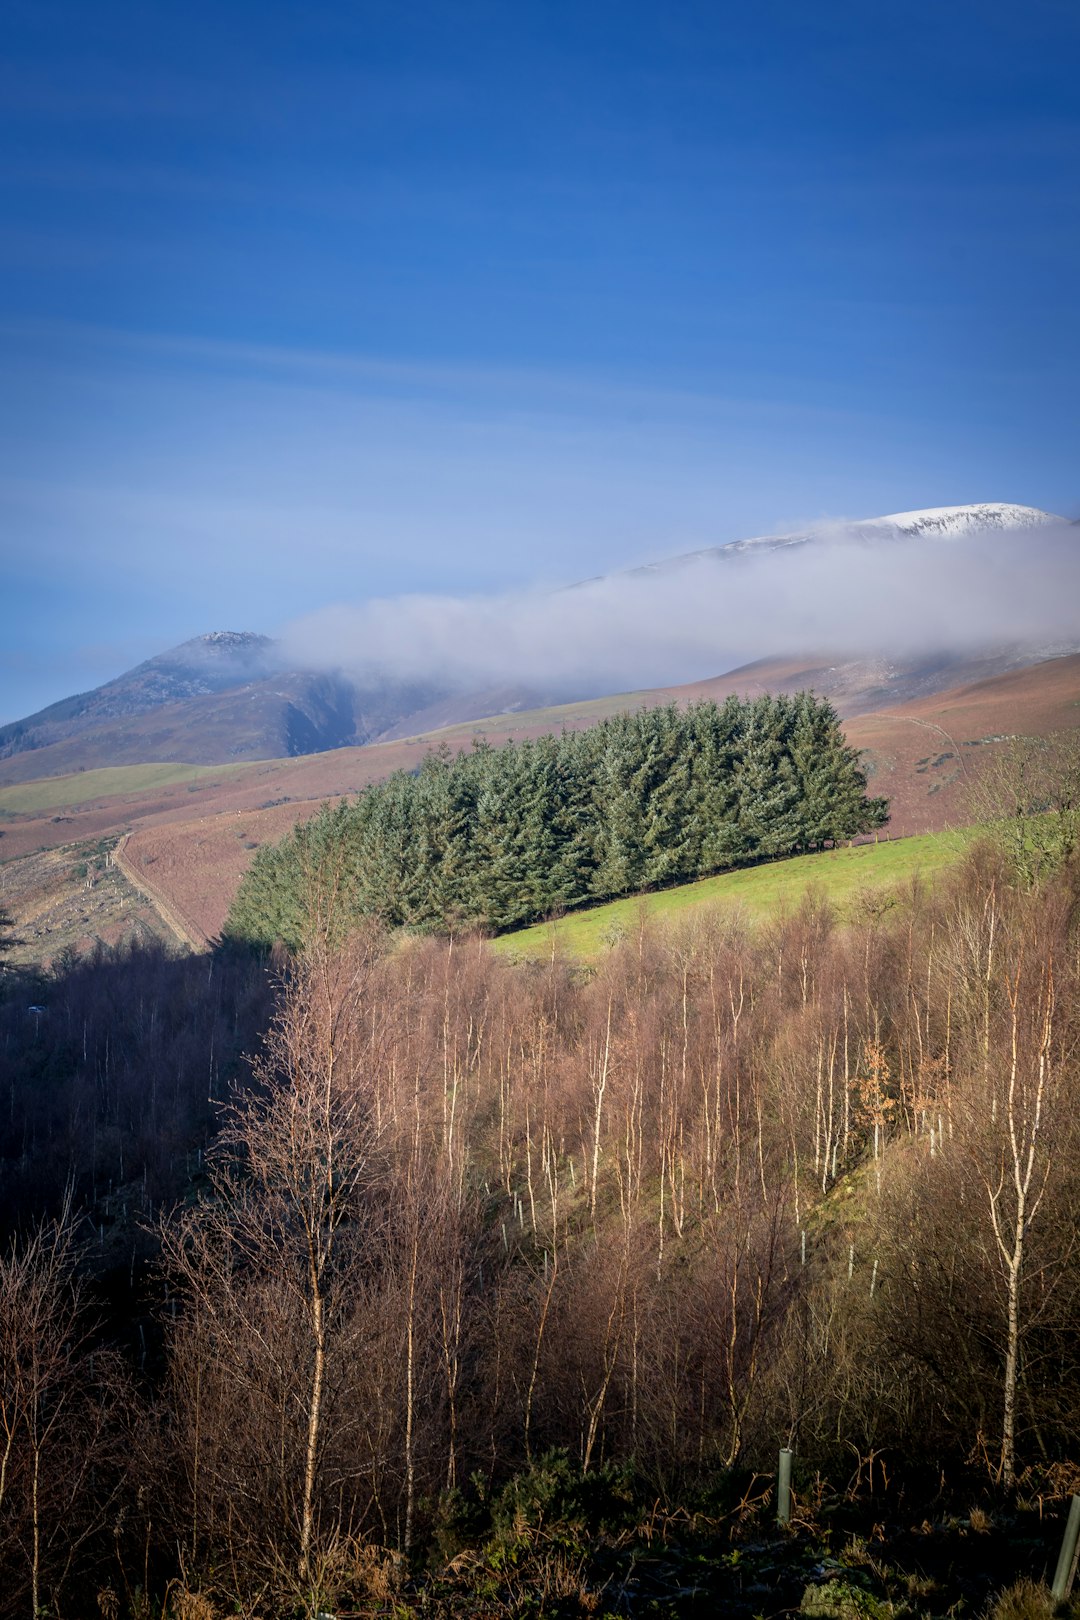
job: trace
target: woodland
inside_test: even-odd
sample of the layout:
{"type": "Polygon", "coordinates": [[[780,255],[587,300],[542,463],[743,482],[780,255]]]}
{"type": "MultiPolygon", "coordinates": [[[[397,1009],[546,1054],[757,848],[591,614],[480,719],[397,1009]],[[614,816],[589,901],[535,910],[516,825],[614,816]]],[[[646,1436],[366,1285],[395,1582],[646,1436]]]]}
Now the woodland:
{"type": "MultiPolygon", "coordinates": [[[[350,911],[344,927],[336,866],[313,867],[301,948],[254,951],[229,940],[205,957],[121,949],[0,976],[0,1614],[137,1616],[774,1614],[905,1615],[1051,1614],[1041,1581],[1061,1539],[1062,1505],[1080,1482],[1080,1107],[1080,866],[1071,854],[1033,874],[986,841],[938,883],[871,897],[844,923],[814,894],[764,925],[722,909],[662,930],[641,922],[589,968],[558,958],[522,965],[495,956],[476,928],[404,932],[350,911]],[[777,1529],[774,1477],[778,1446],[795,1452],[794,1521],[777,1529]]],[[[518,759],[558,759],[535,744],[518,759]]]]}
{"type": "Polygon", "coordinates": [[[338,920],[345,930],[367,915],[388,925],[444,931],[471,921],[496,932],[586,904],[710,874],[725,868],[841,842],[885,823],[887,802],[866,797],[866,777],[830,703],[807,693],[654,708],[615,716],[587,729],[495,748],[480,739],[470,753],[432,752],[416,773],[401,772],[297,826],[280,844],[259,849],[229,915],[226,931],[231,938],[261,945],[301,945],[313,891],[336,887],[338,920]]]}

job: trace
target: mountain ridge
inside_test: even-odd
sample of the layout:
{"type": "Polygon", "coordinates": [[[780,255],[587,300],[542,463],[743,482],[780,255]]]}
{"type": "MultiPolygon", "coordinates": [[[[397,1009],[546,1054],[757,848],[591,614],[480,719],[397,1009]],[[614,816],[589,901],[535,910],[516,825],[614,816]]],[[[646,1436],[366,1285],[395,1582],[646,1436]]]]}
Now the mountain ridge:
{"type": "Polygon", "coordinates": [[[1064,525],[1067,520],[1046,510],[1003,501],[916,509],[869,518],[822,523],[791,531],[749,537],[684,553],[627,571],[635,574],[663,572],[706,559],[723,559],[809,545],[836,542],[863,544],[915,539],[954,540],[985,532],[1016,530],[1064,525]]]}
{"type": "MultiPolygon", "coordinates": [[[[304,755],[405,737],[447,725],[598,695],[595,691],[529,686],[511,680],[470,690],[434,675],[427,679],[351,675],[346,669],[311,669],[289,664],[283,645],[256,631],[216,630],[192,638],[149,659],[96,688],[59,701],[0,728],[0,782],[8,783],[116,764],[184,761],[193,764],[215,764],[304,755]]],[[[904,659],[865,656],[776,654],[762,625],[761,663],[793,664],[846,714],[862,712],[1073,650],[1073,646],[1000,646],[962,655],[948,648],[904,659]]],[[[726,563],[791,548],[832,544],[887,545],[925,539],[947,543],[980,533],[1036,530],[1066,523],[1053,513],[1013,503],[984,503],[923,509],[733,541],[622,571],[621,577],[659,576],[705,560],[726,563]]]]}

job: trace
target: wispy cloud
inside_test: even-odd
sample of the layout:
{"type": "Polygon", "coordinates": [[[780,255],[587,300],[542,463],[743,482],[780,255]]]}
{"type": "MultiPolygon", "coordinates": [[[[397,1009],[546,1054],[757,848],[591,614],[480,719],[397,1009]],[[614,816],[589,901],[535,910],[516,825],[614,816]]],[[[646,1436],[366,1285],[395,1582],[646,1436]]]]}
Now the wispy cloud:
{"type": "Polygon", "coordinates": [[[388,392],[411,400],[461,404],[473,400],[541,419],[547,411],[590,417],[600,412],[606,417],[720,424],[748,420],[763,424],[823,422],[836,428],[853,427],[861,413],[818,403],[808,408],[764,380],[751,390],[639,382],[632,371],[617,375],[588,368],[407,359],[395,356],[294,344],[258,343],[144,329],[128,329],[82,322],[26,319],[0,322],[0,337],[16,360],[28,356],[39,375],[52,367],[58,378],[109,374],[125,362],[180,375],[204,374],[283,388],[310,387],[336,394],[381,398],[388,392]]]}
{"type": "Polygon", "coordinates": [[[188,571],[184,588],[206,599],[206,623],[241,622],[246,600],[265,629],[280,621],[286,607],[406,589],[415,581],[494,588],[540,579],[554,585],[569,578],[731,538],[776,520],[803,502],[763,466],[759,444],[765,428],[790,450],[791,483],[813,460],[812,445],[852,429],[854,418],[772,399],[671,388],[544,368],[474,366],[48,323],[0,327],[10,357],[0,401],[0,491],[24,571],[115,572],[172,587],[178,568],[188,571]],[[774,502],[770,511],[750,479],[756,464],[774,502]]]}

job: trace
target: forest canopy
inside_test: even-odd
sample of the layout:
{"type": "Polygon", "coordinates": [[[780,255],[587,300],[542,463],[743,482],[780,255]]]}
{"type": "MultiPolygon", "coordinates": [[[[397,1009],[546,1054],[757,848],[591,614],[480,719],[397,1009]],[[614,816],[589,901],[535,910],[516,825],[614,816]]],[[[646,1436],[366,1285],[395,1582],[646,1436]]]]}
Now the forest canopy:
{"type": "Polygon", "coordinates": [[[225,928],[227,937],[267,946],[279,940],[296,949],[315,931],[340,935],[365,916],[386,924],[439,931],[472,921],[499,931],[592,902],[692,879],[752,861],[821,848],[880,826],[887,820],[887,801],[867,796],[866,775],[829,702],[805,693],[650,709],[611,717],[588,729],[493,747],[483,740],[455,756],[445,747],[429,754],[416,773],[400,772],[294,828],[280,843],[259,850],[243,882],[225,928]]]}

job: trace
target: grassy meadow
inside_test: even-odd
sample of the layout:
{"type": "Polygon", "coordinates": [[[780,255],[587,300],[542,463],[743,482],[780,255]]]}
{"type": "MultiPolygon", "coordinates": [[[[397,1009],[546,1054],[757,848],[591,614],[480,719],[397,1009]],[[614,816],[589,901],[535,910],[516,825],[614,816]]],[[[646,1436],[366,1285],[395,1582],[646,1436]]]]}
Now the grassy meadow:
{"type": "Polygon", "coordinates": [[[0,813],[29,815],[85,803],[92,800],[145,792],[186,783],[191,784],[244,772],[260,762],[245,761],[241,764],[200,765],[181,763],[150,763],[127,766],[104,767],[55,777],[47,777],[0,788],[0,813]]]}
{"type": "Polygon", "coordinates": [[[494,941],[493,949],[516,958],[540,958],[554,950],[585,960],[596,957],[617,937],[633,930],[643,912],[651,919],[673,918],[705,904],[739,905],[756,918],[766,917],[785,907],[794,907],[812,885],[843,913],[851,914],[868,896],[890,890],[918,875],[931,876],[954,862],[979,831],[973,827],[895,840],[888,839],[774,861],[721,874],[664,890],[632,896],[506,934],[494,941]]]}

